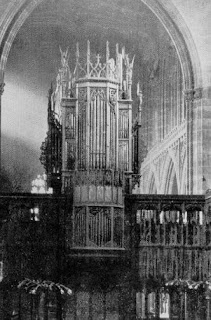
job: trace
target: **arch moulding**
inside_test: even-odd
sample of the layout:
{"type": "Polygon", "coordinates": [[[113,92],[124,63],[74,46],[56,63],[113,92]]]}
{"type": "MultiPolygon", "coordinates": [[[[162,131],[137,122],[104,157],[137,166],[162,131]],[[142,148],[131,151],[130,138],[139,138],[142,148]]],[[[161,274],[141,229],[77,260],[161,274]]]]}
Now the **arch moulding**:
{"type": "MultiPolygon", "coordinates": [[[[202,85],[201,70],[199,60],[192,37],[182,17],[176,8],[170,0],[140,0],[155,14],[167,31],[175,45],[181,64],[183,72],[185,87],[186,90],[190,90],[202,85]]],[[[0,21],[0,67],[1,79],[5,71],[8,55],[14,39],[16,36],[19,30],[26,20],[37,6],[46,0],[17,0],[9,2],[7,9],[3,15],[2,19],[0,21]]]]}
{"type": "MultiPolygon", "coordinates": [[[[176,8],[170,0],[139,0],[149,8],[159,20],[166,30],[171,38],[175,46],[181,65],[183,76],[185,93],[189,100],[187,110],[187,118],[190,123],[187,128],[188,144],[188,165],[187,167],[188,183],[187,187],[188,193],[191,193],[193,188],[192,176],[193,166],[193,152],[191,148],[192,144],[193,128],[192,120],[193,118],[192,110],[193,104],[193,100],[198,91],[197,89],[202,86],[201,70],[199,60],[192,37],[182,17],[176,8]]],[[[11,47],[16,36],[21,27],[36,7],[46,0],[8,0],[8,5],[0,21],[0,84],[4,85],[4,74],[6,69],[7,61],[11,47]]],[[[1,118],[0,120],[0,135],[1,133],[1,118]]],[[[0,102],[0,110],[1,108],[1,100],[0,102]]]]}

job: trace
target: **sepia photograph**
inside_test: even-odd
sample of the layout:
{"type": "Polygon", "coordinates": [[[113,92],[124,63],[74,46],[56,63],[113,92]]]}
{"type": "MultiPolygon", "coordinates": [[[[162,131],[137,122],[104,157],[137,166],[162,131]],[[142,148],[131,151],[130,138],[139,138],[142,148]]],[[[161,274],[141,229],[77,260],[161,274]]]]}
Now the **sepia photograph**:
{"type": "Polygon", "coordinates": [[[0,0],[0,320],[207,320],[211,320],[211,0],[0,0]]]}

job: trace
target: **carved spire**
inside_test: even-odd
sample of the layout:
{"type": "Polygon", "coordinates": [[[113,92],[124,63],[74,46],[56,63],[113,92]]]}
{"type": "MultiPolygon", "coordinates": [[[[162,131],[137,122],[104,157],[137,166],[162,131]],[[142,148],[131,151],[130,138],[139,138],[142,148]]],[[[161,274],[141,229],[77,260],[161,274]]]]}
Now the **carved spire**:
{"type": "Polygon", "coordinates": [[[66,68],[65,69],[69,68],[68,64],[69,56],[70,56],[68,51],[69,51],[67,47],[66,51],[62,51],[61,47],[59,45],[61,56],[61,60],[62,68],[66,68]]]}
{"type": "Polygon", "coordinates": [[[109,47],[109,43],[107,40],[106,45],[106,63],[108,63],[110,55],[109,47]]]}
{"type": "Polygon", "coordinates": [[[79,58],[79,44],[77,41],[76,46],[76,62],[78,62],[79,58]]]}
{"type": "Polygon", "coordinates": [[[90,42],[88,39],[87,44],[87,75],[89,78],[90,68],[90,42]]]}
{"type": "Polygon", "coordinates": [[[107,40],[106,45],[106,77],[110,76],[109,75],[109,70],[110,72],[109,67],[109,60],[110,54],[109,47],[109,43],[107,40]]]}
{"type": "Polygon", "coordinates": [[[51,86],[48,92],[49,96],[48,94],[49,101],[50,100],[53,93],[53,82],[51,82],[51,86]]]}
{"type": "Polygon", "coordinates": [[[120,44],[116,43],[116,55],[118,59],[119,51],[119,45],[120,44]]]}
{"type": "Polygon", "coordinates": [[[131,99],[131,93],[132,79],[133,67],[135,55],[133,58],[131,62],[130,63],[129,56],[129,55],[124,53],[124,51],[123,50],[124,61],[126,73],[126,85],[124,81],[124,91],[126,91],[127,97],[129,99],[131,99]]]}
{"type": "Polygon", "coordinates": [[[125,52],[125,47],[122,48],[121,52],[119,52],[119,46],[120,45],[116,44],[116,59],[110,57],[109,41],[106,42],[106,52],[105,59],[99,54],[94,55],[94,58],[91,54],[90,42],[88,39],[87,43],[87,47],[86,58],[80,59],[79,54],[79,46],[77,42],[76,49],[76,64],[75,69],[73,73],[76,81],[83,78],[107,78],[114,81],[119,83],[120,92],[122,92],[122,88],[123,86],[125,91],[124,93],[126,98],[131,99],[132,72],[134,60],[134,57],[131,62],[128,55],[125,52]]]}
{"type": "Polygon", "coordinates": [[[137,96],[139,99],[138,114],[138,125],[141,125],[141,121],[142,105],[143,95],[141,90],[140,88],[140,84],[138,81],[137,86],[137,96]]]}

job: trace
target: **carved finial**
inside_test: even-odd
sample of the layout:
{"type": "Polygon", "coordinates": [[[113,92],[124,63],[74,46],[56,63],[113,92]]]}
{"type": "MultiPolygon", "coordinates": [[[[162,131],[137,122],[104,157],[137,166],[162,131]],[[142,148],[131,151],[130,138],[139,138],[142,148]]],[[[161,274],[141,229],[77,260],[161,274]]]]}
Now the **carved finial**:
{"type": "Polygon", "coordinates": [[[106,45],[106,62],[108,62],[110,54],[109,49],[109,43],[107,40],[106,45]]]}
{"type": "Polygon", "coordinates": [[[100,62],[101,57],[98,53],[96,57],[97,59],[97,64],[101,63],[100,62]]]}
{"type": "Polygon", "coordinates": [[[124,60],[126,68],[126,71],[128,75],[128,81],[131,82],[132,80],[133,64],[134,64],[135,54],[131,62],[130,63],[128,54],[125,54],[124,60]]]}
{"type": "Polygon", "coordinates": [[[90,73],[90,42],[88,39],[87,44],[87,77],[89,77],[90,73]]]}
{"type": "Polygon", "coordinates": [[[133,67],[135,56],[134,54],[131,64],[129,65],[132,67],[133,67]]]}
{"type": "Polygon", "coordinates": [[[78,61],[79,57],[79,44],[77,41],[76,46],[76,61],[78,61]]]}
{"type": "Polygon", "coordinates": [[[138,114],[138,124],[141,125],[142,110],[142,106],[143,96],[142,92],[140,88],[140,84],[138,81],[137,86],[137,95],[139,99],[138,114]]]}
{"type": "Polygon", "coordinates": [[[69,58],[68,47],[67,50],[63,52],[60,46],[59,45],[61,56],[61,63],[63,68],[67,68],[68,66],[68,62],[69,58]]]}
{"type": "Polygon", "coordinates": [[[122,57],[124,60],[125,56],[125,47],[122,47],[122,57]]]}
{"type": "Polygon", "coordinates": [[[118,58],[119,52],[119,44],[117,42],[116,47],[116,55],[118,58]]]}
{"type": "Polygon", "coordinates": [[[87,44],[87,57],[90,57],[90,41],[88,39],[87,44]]]}
{"type": "Polygon", "coordinates": [[[142,91],[140,88],[140,84],[138,81],[137,86],[137,95],[139,99],[139,106],[143,105],[142,104],[142,100],[143,96],[142,91]]]}
{"type": "Polygon", "coordinates": [[[140,88],[140,83],[138,81],[137,86],[137,96],[139,96],[140,88]]]}
{"type": "Polygon", "coordinates": [[[53,82],[51,82],[51,86],[48,92],[49,94],[48,98],[51,99],[51,97],[53,93],[53,82]]]}

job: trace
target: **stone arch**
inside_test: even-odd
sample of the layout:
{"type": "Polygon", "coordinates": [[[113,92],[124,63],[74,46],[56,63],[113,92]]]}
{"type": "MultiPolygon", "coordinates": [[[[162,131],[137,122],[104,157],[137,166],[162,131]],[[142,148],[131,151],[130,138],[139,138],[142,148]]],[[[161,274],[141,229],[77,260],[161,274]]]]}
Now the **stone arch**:
{"type": "Polygon", "coordinates": [[[3,18],[2,18],[0,26],[2,25],[2,31],[0,35],[0,58],[1,56],[0,63],[0,81],[3,76],[6,68],[7,59],[13,42],[17,34],[21,27],[33,11],[39,4],[46,0],[20,0],[19,2],[9,6],[6,11],[3,18]]]}
{"type": "Polygon", "coordinates": [[[167,153],[166,159],[163,165],[162,173],[161,175],[162,179],[160,185],[160,189],[162,194],[171,194],[173,186],[176,185],[177,192],[178,194],[179,187],[178,174],[176,174],[176,169],[175,164],[173,158],[169,155],[171,154],[167,153]]]}
{"type": "Polygon", "coordinates": [[[187,183],[186,185],[187,177],[187,159],[185,155],[183,162],[182,167],[180,171],[181,176],[180,181],[179,194],[187,194],[187,183]]]}
{"type": "Polygon", "coordinates": [[[152,172],[149,180],[149,184],[148,193],[151,194],[157,194],[157,187],[154,173],[152,172]]]}
{"type": "MultiPolygon", "coordinates": [[[[187,120],[190,124],[187,129],[188,149],[188,166],[187,170],[188,184],[188,192],[191,193],[193,188],[192,173],[193,169],[193,152],[191,148],[192,142],[193,130],[192,126],[193,116],[192,106],[195,93],[197,93],[196,89],[202,85],[202,81],[200,61],[191,35],[182,17],[176,8],[170,0],[162,0],[158,1],[150,0],[139,0],[143,3],[152,11],[166,30],[174,44],[181,66],[185,93],[189,99],[189,103],[187,109],[187,120]]],[[[11,47],[16,36],[21,27],[36,7],[46,0],[17,0],[13,2],[10,2],[1,19],[0,24],[0,95],[3,93],[4,75],[6,69],[7,61],[11,47]]],[[[0,102],[0,109],[1,107],[1,100],[0,102]]]]}
{"type": "Polygon", "coordinates": [[[169,148],[168,152],[171,159],[174,165],[174,168],[175,172],[178,185],[179,187],[180,183],[180,167],[178,155],[179,151],[173,152],[172,148],[169,148]]]}
{"type": "MultiPolygon", "coordinates": [[[[159,2],[152,0],[141,0],[158,18],[170,36],[175,46],[180,60],[184,78],[185,89],[189,90],[201,85],[201,70],[199,60],[192,37],[182,17],[176,8],[170,0],[160,0],[159,2]]],[[[6,67],[7,60],[12,43],[20,28],[36,7],[45,0],[19,0],[14,3],[9,5],[5,13],[0,22],[1,31],[0,36],[0,54],[1,58],[0,63],[0,72],[2,78],[6,67]]]]}
{"type": "Polygon", "coordinates": [[[179,12],[175,6],[171,1],[167,0],[153,1],[155,0],[142,0],[142,2],[146,4],[157,17],[165,28],[172,40],[174,44],[180,61],[184,79],[184,89],[187,90],[192,89],[195,87],[201,87],[203,83],[202,78],[201,65],[197,50],[194,41],[190,32],[184,20],[179,12]]]}
{"type": "Polygon", "coordinates": [[[176,173],[174,164],[171,158],[167,172],[167,174],[165,182],[165,186],[164,193],[167,194],[178,194],[178,185],[176,173]]]}

